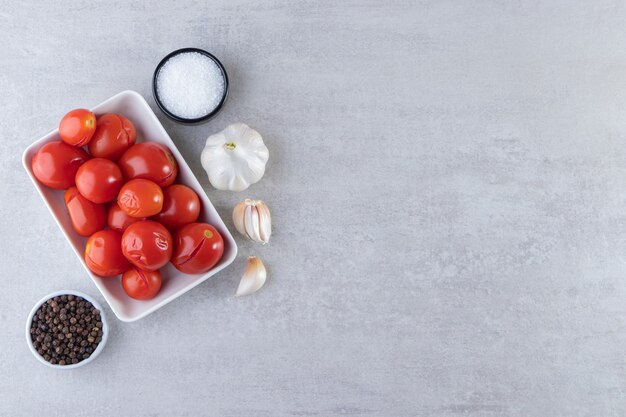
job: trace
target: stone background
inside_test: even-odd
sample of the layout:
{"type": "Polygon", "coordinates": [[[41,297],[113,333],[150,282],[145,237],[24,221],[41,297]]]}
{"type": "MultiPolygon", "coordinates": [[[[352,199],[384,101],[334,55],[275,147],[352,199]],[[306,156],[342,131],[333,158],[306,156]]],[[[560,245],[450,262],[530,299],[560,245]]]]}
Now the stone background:
{"type": "Polygon", "coordinates": [[[372,416],[626,416],[626,25],[626,9],[620,1],[268,1],[101,1],[0,2],[0,407],[0,416],[372,416]],[[62,288],[82,290],[102,301],[21,167],[21,151],[55,126],[67,109],[92,106],[127,88],[142,93],[156,111],[150,88],[153,67],[170,51],[187,45],[208,49],[222,60],[232,80],[229,101],[218,117],[203,126],[179,126],[157,113],[230,227],[230,209],[245,196],[265,199],[273,210],[274,234],[267,248],[241,241],[239,260],[217,276],[144,320],[129,324],[118,322],[107,307],[112,336],[102,355],[89,366],[70,372],[51,371],[33,359],[24,340],[24,321],[31,307],[43,295],[62,288]],[[238,120],[262,132],[271,154],[265,178],[241,194],[212,190],[200,165],[199,153],[207,136],[238,120]],[[233,295],[248,254],[261,255],[271,274],[266,287],[254,296],[236,300],[233,295]]]}

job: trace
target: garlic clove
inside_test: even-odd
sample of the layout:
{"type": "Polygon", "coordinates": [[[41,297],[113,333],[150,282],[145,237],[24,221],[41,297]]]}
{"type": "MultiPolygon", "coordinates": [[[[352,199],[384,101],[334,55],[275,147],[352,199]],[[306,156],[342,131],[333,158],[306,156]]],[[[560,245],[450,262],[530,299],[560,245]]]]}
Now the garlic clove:
{"type": "Polygon", "coordinates": [[[249,205],[245,207],[244,224],[247,236],[252,240],[256,242],[262,243],[260,235],[259,226],[259,218],[257,210],[254,205],[249,205]]]}
{"type": "Polygon", "coordinates": [[[243,202],[238,203],[233,210],[233,214],[232,216],[235,227],[238,232],[243,235],[247,237],[245,229],[244,220],[246,205],[246,201],[241,201],[243,202]]]}
{"type": "Polygon", "coordinates": [[[271,227],[271,218],[270,214],[269,209],[265,203],[262,202],[256,206],[259,217],[259,223],[260,239],[263,244],[268,243],[272,232],[271,227]]]}
{"type": "Polygon", "coordinates": [[[268,244],[271,234],[271,218],[268,206],[261,200],[246,199],[235,206],[233,210],[233,223],[240,234],[247,238],[259,243],[264,244],[268,244]]]}
{"type": "Polygon", "coordinates": [[[267,276],[266,268],[260,258],[253,256],[249,256],[246,270],[241,279],[235,295],[237,297],[249,295],[259,290],[265,283],[267,276]]]}

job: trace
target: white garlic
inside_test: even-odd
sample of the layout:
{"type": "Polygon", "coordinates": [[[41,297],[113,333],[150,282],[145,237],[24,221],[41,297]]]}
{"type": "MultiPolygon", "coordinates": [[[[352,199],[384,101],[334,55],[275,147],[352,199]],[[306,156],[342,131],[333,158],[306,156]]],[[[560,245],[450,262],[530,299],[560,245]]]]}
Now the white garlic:
{"type": "Polygon", "coordinates": [[[261,259],[255,256],[249,256],[246,270],[239,283],[235,296],[245,296],[253,293],[259,290],[265,283],[267,275],[266,269],[261,259]]]}
{"type": "Polygon", "coordinates": [[[271,218],[269,209],[265,202],[261,200],[246,199],[235,206],[233,213],[233,221],[236,228],[240,234],[256,242],[264,244],[268,243],[271,235],[271,218]]]}
{"type": "Polygon", "coordinates": [[[215,188],[220,190],[243,191],[263,177],[269,156],[269,152],[260,134],[255,130],[243,123],[233,123],[223,130],[208,137],[201,155],[201,164],[206,171],[210,182],[215,188]]]}

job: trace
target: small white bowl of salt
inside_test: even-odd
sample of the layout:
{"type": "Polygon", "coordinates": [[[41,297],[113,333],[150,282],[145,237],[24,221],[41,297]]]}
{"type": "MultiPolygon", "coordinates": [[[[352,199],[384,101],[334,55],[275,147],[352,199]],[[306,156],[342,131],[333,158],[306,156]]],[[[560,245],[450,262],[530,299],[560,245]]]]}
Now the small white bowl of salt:
{"type": "Polygon", "coordinates": [[[185,48],[170,52],[157,66],[153,76],[153,94],[158,107],[170,118],[181,123],[192,124],[204,122],[210,119],[219,112],[227,98],[229,85],[227,73],[219,60],[209,52],[196,48],[185,48]]]}

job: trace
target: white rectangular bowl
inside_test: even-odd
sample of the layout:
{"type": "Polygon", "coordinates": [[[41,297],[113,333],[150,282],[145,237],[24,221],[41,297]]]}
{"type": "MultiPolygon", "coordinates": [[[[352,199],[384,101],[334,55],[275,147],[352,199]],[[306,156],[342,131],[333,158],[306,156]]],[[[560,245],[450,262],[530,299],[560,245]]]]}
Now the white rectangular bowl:
{"type": "Polygon", "coordinates": [[[184,274],[177,270],[169,263],[162,269],[163,285],[158,295],[153,299],[146,301],[137,301],[127,296],[121,287],[120,278],[102,278],[90,272],[85,263],[83,257],[85,244],[87,239],[77,234],[72,227],[64,202],[64,191],[51,189],[39,183],[32,172],[31,161],[35,153],[46,143],[59,139],[57,128],[28,147],[23,154],[23,164],[33,183],[51,212],[60,228],[91,278],[106,300],[116,316],[122,321],[129,322],[140,319],[160,308],[216,274],[234,261],[237,253],[236,242],[220,217],[188,165],[144,98],[136,91],[123,91],[91,109],[97,116],[107,113],[119,113],[132,121],[137,131],[137,142],[149,140],[166,145],[175,156],[179,166],[179,172],[176,182],[187,185],[197,193],[202,203],[202,210],[198,221],[213,224],[222,235],[225,245],[223,257],[217,265],[205,274],[192,275],[184,274]]]}

